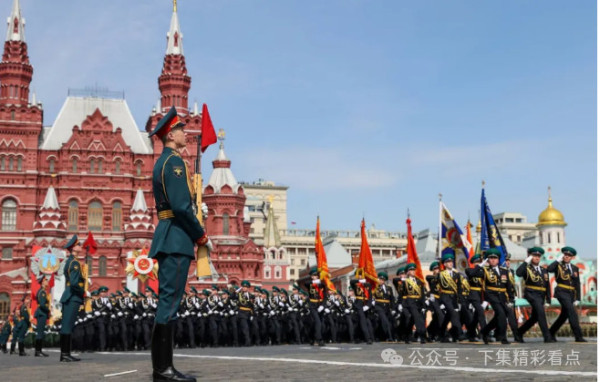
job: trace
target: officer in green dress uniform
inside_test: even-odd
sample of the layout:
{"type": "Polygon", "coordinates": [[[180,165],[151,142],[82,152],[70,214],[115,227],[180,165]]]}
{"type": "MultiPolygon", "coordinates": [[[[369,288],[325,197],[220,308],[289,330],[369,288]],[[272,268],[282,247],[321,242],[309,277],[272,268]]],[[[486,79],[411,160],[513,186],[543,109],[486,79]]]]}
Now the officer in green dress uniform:
{"type": "Polygon", "coordinates": [[[77,235],[73,235],[72,237],[63,248],[69,250],[69,255],[65,261],[64,271],[65,281],[65,289],[60,301],[62,305],[62,324],[60,332],[60,343],[61,349],[60,362],[67,362],[80,361],[80,359],[71,355],[71,349],[72,345],[71,340],[73,327],[78,316],[79,308],[83,303],[85,291],[85,280],[81,271],[81,265],[76,256],[81,253],[82,247],[78,240],[77,235]]]}
{"type": "Polygon", "coordinates": [[[0,326],[1,324],[2,328],[0,332],[0,346],[3,353],[7,353],[8,352],[7,347],[8,338],[9,338],[11,331],[12,328],[9,320],[4,321],[0,321],[0,326]]]}
{"type": "Polygon", "coordinates": [[[42,275],[38,281],[40,284],[40,288],[37,293],[36,298],[38,305],[34,316],[37,321],[35,345],[35,356],[37,357],[41,356],[48,357],[48,354],[42,352],[42,345],[45,334],[46,323],[49,317],[50,313],[49,307],[50,303],[46,290],[48,285],[48,279],[42,275]]]}
{"type": "MultiPolygon", "coordinates": [[[[460,307],[460,302],[459,298],[462,294],[463,286],[460,273],[453,268],[455,258],[453,253],[447,253],[442,255],[442,263],[446,269],[439,272],[437,276],[438,288],[440,295],[440,308],[446,311],[441,327],[443,333],[448,322],[452,323],[451,334],[454,342],[466,339],[462,331],[462,326],[459,315],[460,307]]],[[[449,342],[448,338],[444,336],[440,342],[449,342]]]]}
{"type": "Polygon", "coordinates": [[[159,265],[159,300],[156,315],[151,348],[154,380],[197,381],[194,377],[184,375],[176,370],[173,365],[173,338],[176,315],[185,287],[190,263],[195,256],[194,245],[205,245],[211,250],[212,245],[196,217],[192,199],[193,189],[190,181],[188,168],[178,151],[186,147],[186,135],[183,129],[185,124],[179,117],[174,106],[158,123],[156,127],[149,135],[151,137],[155,135],[162,141],[164,148],[153,169],[153,190],[159,221],[154,234],[149,256],[157,260],[159,265]]]}
{"type": "MultiPolygon", "coordinates": [[[[416,332],[421,344],[425,344],[425,319],[424,315],[425,309],[425,297],[426,291],[424,283],[416,277],[415,272],[417,267],[415,263],[407,263],[406,268],[408,275],[403,282],[402,291],[403,289],[402,304],[405,309],[410,312],[416,328],[416,332]]],[[[408,344],[410,340],[410,335],[406,335],[405,340],[408,344]]]]}
{"type": "Polygon", "coordinates": [[[26,295],[23,299],[22,304],[19,310],[19,322],[16,326],[17,330],[17,334],[16,339],[14,338],[12,339],[18,343],[19,356],[26,356],[27,354],[24,349],[24,342],[26,334],[29,329],[30,325],[30,321],[29,306],[31,299],[29,295],[26,295]]]}
{"type": "Polygon", "coordinates": [[[567,246],[561,249],[562,255],[555,261],[548,266],[548,272],[555,273],[556,286],[554,292],[554,297],[558,300],[561,305],[561,313],[549,329],[552,339],[556,340],[556,333],[568,318],[576,342],[587,342],[583,337],[575,307],[580,304],[581,296],[579,269],[576,265],[571,264],[572,258],[576,256],[577,252],[574,248],[567,246]]]}

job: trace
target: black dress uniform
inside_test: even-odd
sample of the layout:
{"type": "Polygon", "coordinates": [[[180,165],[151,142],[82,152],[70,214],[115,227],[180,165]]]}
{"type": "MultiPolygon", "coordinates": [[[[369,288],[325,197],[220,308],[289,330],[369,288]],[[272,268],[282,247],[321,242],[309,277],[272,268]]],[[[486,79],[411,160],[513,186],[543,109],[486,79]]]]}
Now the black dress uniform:
{"type": "Polygon", "coordinates": [[[37,293],[36,298],[38,305],[34,316],[37,320],[36,334],[35,345],[35,356],[41,356],[48,357],[48,354],[42,352],[42,345],[45,334],[46,323],[50,314],[49,306],[50,302],[48,298],[47,293],[42,287],[37,293]]]}
{"type": "Polygon", "coordinates": [[[238,313],[237,322],[242,334],[243,346],[251,346],[251,340],[250,329],[254,312],[253,296],[247,289],[252,285],[246,280],[241,281],[241,287],[231,298],[236,300],[238,308],[238,313]]]}
{"type": "MultiPolygon", "coordinates": [[[[312,346],[316,340],[319,346],[324,346],[324,342],[322,336],[322,325],[320,313],[325,310],[325,298],[327,295],[327,286],[318,279],[313,280],[305,283],[309,296],[309,302],[310,316],[312,320],[313,330],[313,337],[311,343],[312,346]]],[[[312,268],[310,272],[310,276],[318,276],[318,272],[316,268],[312,268]]]]}
{"type": "Polygon", "coordinates": [[[358,319],[358,323],[362,333],[364,341],[368,344],[372,344],[374,340],[374,335],[371,323],[366,316],[367,312],[371,307],[371,294],[372,296],[371,285],[364,279],[359,280],[353,279],[349,281],[354,292],[355,298],[354,305],[358,319]]]}
{"type": "Polygon", "coordinates": [[[441,326],[444,319],[444,313],[440,307],[440,296],[438,276],[435,272],[439,272],[439,261],[433,261],[430,265],[430,270],[434,273],[431,275],[427,275],[426,278],[429,288],[429,302],[430,300],[429,308],[432,313],[432,317],[427,329],[430,340],[440,339],[441,333],[441,326]]]}
{"type": "MultiPolygon", "coordinates": [[[[459,297],[462,293],[463,286],[461,280],[461,275],[455,270],[443,269],[445,270],[439,272],[437,277],[438,287],[440,294],[440,304],[444,306],[446,313],[442,322],[441,329],[443,332],[448,322],[452,323],[451,332],[454,341],[461,340],[463,339],[462,332],[462,326],[460,321],[459,312],[460,308],[459,297]]],[[[442,263],[449,261],[454,261],[454,254],[444,254],[442,258],[442,263]]],[[[444,335],[443,342],[447,342],[448,340],[444,335]]]]}
{"type": "MultiPolygon", "coordinates": [[[[499,266],[492,267],[488,265],[482,266],[479,264],[476,268],[477,271],[475,275],[483,279],[484,289],[484,297],[491,305],[495,313],[493,319],[486,325],[482,331],[483,340],[487,344],[489,340],[488,335],[491,330],[495,328],[495,336],[496,340],[501,340],[504,345],[509,343],[506,337],[507,327],[507,318],[511,307],[508,306],[509,302],[514,300],[513,290],[509,285],[509,269],[499,266]]],[[[486,251],[486,258],[493,257],[499,258],[500,254],[497,249],[493,248],[486,251]]]]}
{"type": "MultiPolygon", "coordinates": [[[[549,330],[554,340],[556,333],[568,318],[572,330],[577,342],[587,342],[583,337],[578,318],[574,305],[580,303],[581,297],[581,293],[579,273],[579,268],[575,265],[561,261],[555,261],[548,266],[548,272],[555,273],[556,286],[554,292],[554,297],[558,300],[561,305],[561,312],[549,330]]],[[[576,256],[576,250],[571,247],[563,247],[561,250],[564,256],[576,256]]]]}
{"type": "Polygon", "coordinates": [[[378,318],[378,322],[382,328],[386,341],[394,341],[392,330],[390,307],[393,300],[393,293],[391,287],[384,284],[388,281],[388,276],[386,272],[378,272],[378,278],[384,282],[377,286],[373,292],[375,304],[373,308],[378,318]]]}
{"type": "MultiPolygon", "coordinates": [[[[157,259],[159,266],[159,298],[152,340],[152,349],[153,379],[161,380],[197,381],[192,377],[186,376],[174,369],[172,357],[175,317],[186,285],[188,272],[191,261],[195,256],[194,245],[206,245],[209,241],[195,214],[192,198],[193,188],[190,182],[187,165],[173,145],[173,140],[165,144],[162,153],[155,164],[152,179],[153,191],[159,222],[154,234],[148,257],[157,259]]],[[[164,138],[170,133],[181,134],[175,130],[184,128],[185,124],[178,116],[175,107],[172,107],[166,115],[158,122],[156,127],[148,136],[156,135],[160,138],[164,138]]]]}
{"type": "Polygon", "coordinates": [[[2,329],[0,332],[0,346],[3,353],[7,353],[8,352],[7,348],[7,344],[12,328],[8,318],[2,327],[2,329]]]}
{"type": "MultiPolygon", "coordinates": [[[[425,296],[426,292],[424,283],[419,279],[413,276],[407,276],[403,282],[402,291],[403,289],[402,302],[403,310],[407,310],[410,314],[416,328],[416,334],[422,344],[425,344],[425,321],[424,317],[425,305],[425,296]]],[[[410,263],[406,267],[407,271],[416,269],[416,265],[414,263],[410,263]]],[[[406,335],[405,339],[406,343],[410,342],[410,335],[406,335]]],[[[413,328],[409,328],[410,332],[413,328]]]]}
{"type": "MultiPolygon", "coordinates": [[[[474,313],[467,327],[467,336],[470,341],[474,341],[477,334],[477,328],[479,324],[479,334],[486,325],[486,320],[483,305],[483,291],[482,278],[477,276],[478,271],[476,267],[474,268],[469,268],[465,269],[469,285],[469,294],[467,299],[468,303],[472,305],[474,313]]],[[[480,254],[476,254],[469,260],[473,264],[482,259],[480,254]]]]}
{"type": "MultiPolygon", "coordinates": [[[[532,309],[530,317],[518,330],[521,337],[537,322],[543,335],[545,342],[553,342],[548,327],[545,311],[544,303],[551,304],[549,281],[548,271],[539,265],[535,265],[526,260],[516,269],[516,274],[524,280],[525,284],[525,288],[524,297],[529,303],[532,309]]],[[[538,246],[528,249],[529,256],[540,256],[544,254],[544,250],[538,246]]]]}
{"type": "Polygon", "coordinates": [[[26,356],[27,354],[24,349],[24,342],[26,334],[29,329],[30,325],[30,316],[28,308],[25,303],[25,299],[23,299],[23,303],[19,309],[19,320],[18,325],[14,325],[16,326],[17,330],[16,340],[13,334],[13,341],[16,341],[18,344],[19,356],[26,356]]]}

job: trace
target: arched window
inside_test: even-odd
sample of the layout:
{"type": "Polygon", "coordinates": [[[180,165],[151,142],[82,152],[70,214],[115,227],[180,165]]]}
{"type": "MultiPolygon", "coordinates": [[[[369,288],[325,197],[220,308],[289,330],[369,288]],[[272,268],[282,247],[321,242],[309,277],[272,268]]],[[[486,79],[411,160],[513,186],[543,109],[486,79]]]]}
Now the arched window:
{"type": "Polygon", "coordinates": [[[49,171],[50,173],[54,173],[55,171],[55,161],[52,157],[49,161],[49,171]]]}
{"type": "Polygon", "coordinates": [[[2,259],[12,259],[13,253],[13,248],[11,247],[6,247],[2,249],[2,259]]]}
{"type": "Polygon", "coordinates": [[[141,176],[142,174],[142,164],[141,162],[137,162],[136,165],[136,176],[141,176]]]}
{"type": "Polygon", "coordinates": [[[229,235],[230,230],[229,229],[229,215],[225,213],[224,215],[223,213],[223,235],[229,235]]]}
{"type": "Polygon", "coordinates": [[[94,168],[95,162],[94,158],[91,158],[90,161],[90,173],[93,174],[94,172],[94,168]]]}
{"type": "Polygon", "coordinates": [[[23,161],[21,156],[20,155],[17,159],[17,171],[22,171],[22,163],[23,161]]]}
{"type": "Polygon", "coordinates": [[[551,235],[552,234],[548,233],[548,244],[552,243],[551,242],[551,235]]]}
{"type": "Polygon", "coordinates": [[[78,229],[78,203],[76,200],[72,200],[69,202],[68,215],[68,230],[71,231],[77,231],[78,229]]]}
{"type": "Polygon", "coordinates": [[[107,260],[105,256],[101,256],[99,259],[99,271],[98,275],[101,276],[106,276],[107,268],[107,260]]]}
{"type": "Polygon", "coordinates": [[[17,204],[15,200],[11,199],[6,199],[2,204],[2,228],[1,226],[2,231],[11,231],[16,230],[17,214],[17,204]]]}
{"type": "Polygon", "coordinates": [[[73,173],[77,173],[77,159],[78,158],[74,157],[72,159],[72,171],[73,173]]]}
{"type": "Polygon", "coordinates": [[[8,319],[10,312],[10,297],[8,293],[0,293],[0,320],[4,320],[8,319]]]}
{"type": "Polygon", "coordinates": [[[560,237],[560,233],[558,231],[557,234],[557,243],[560,243],[561,241],[560,237]]]}
{"type": "Polygon", "coordinates": [[[0,169],[1,171],[5,171],[6,169],[6,157],[4,156],[0,156],[0,169]]]}
{"type": "Polygon", "coordinates": [[[121,161],[118,158],[115,162],[115,174],[120,174],[121,161]]]}
{"type": "Polygon", "coordinates": [[[88,229],[92,231],[102,231],[102,219],[103,211],[101,203],[97,201],[93,201],[95,202],[90,203],[89,207],[88,216],[88,229]]]}
{"type": "Polygon", "coordinates": [[[9,156],[9,171],[13,171],[14,169],[13,161],[13,157],[11,156],[9,156]]]}
{"type": "Polygon", "coordinates": [[[15,110],[11,111],[11,120],[13,120],[14,122],[15,118],[15,111],[13,111],[15,110]]]}
{"type": "Polygon", "coordinates": [[[90,276],[92,275],[93,265],[93,260],[92,256],[87,256],[86,259],[86,263],[88,270],[88,275],[90,276]]]}
{"type": "Polygon", "coordinates": [[[276,279],[280,279],[281,277],[281,267],[277,266],[275,268],[275,277],[276,279]]]}
{"type": "Polygon", "coordinates": [[[103,172],[103,159],[101,158],[99,158],[97,162],[97,169],[96,173],[102,174],[103,172]]]}
{"type": "Polygon", "coordinates": [[[270,279],[271,277],[271,268],[269,266],[265,266],[264,269],[264,275],[265,279],[270,279]]]}
{"type": "Polygon", "coordinates": [[[122,210],[121,203],[119,202],[114,202],[112,208],[112,229],[113,231],[117,231],[121,230],[122,214],[122,210]]]}

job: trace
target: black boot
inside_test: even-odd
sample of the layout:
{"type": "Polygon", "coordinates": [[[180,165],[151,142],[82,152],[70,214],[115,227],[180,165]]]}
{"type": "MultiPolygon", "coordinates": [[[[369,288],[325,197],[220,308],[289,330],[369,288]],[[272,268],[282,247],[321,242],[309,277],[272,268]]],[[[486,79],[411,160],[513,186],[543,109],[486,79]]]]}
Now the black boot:
{"type": "Polygon", "coordinates": [[[172,324],[159,324],[155,323],[152,335],[151,351],[153,370],[153,381],[169,381],[192,382],[196,382],[196,378],[182,374],[173,367],[173,337],[174,333],[172,324]]]}
{"type": "Polygon", "coordinates": [[[14,340],[12,340],[10,350],[10,355],[14,354],[15,352],[16,345],[16,341],[14,340]]]}
{"type": "Polygon", "coordinates": [[[24,342],[19,342],[18,345],[19,352],[19,356],[25,356],[29,355],[25,352],[24,342]]]}
{"type": "Polygon", "coordinates": [[[37,357],[41,356],[46,357],[48,357],[48,354],[44,353],[42,350],[42,344],[43,340],[39,339],[38,341],[36,338],[36,344],[35,350],[36,348],[35,355],[37,357]]]}
{"type": "Polygon", "coordinates": [[[80,361],[80,359],[72,356],[71,353],[71,335],[64,334],[60,334],[60,348],[61,346],[60,362],[73,362],[80,361]]]}
{"type": "Polygon", "coordinates": [[[5,354],[8,352],[6,343],[5,342],[2,346],[2,352],[5,354]]]}

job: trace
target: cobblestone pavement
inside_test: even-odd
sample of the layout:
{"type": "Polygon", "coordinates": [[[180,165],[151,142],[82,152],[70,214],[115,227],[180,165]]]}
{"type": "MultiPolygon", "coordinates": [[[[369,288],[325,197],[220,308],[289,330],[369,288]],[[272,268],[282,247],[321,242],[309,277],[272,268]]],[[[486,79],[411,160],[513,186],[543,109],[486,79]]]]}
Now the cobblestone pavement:
{"type": "MultiPolygon", "coordinates": [[[[428,344],[378,343],[373,345],[357,344],[331,344],[325,347],[313,347],[305,345],[293,345],[235,348],[215,348],[175,349],[175,365],[181,371],[196,376],[199,381],[294,381],[321,380],[342,381],[346,380],[391,381],[403,380],[424,381],[437,377],[449,381],[477,380],[482,381],[595,381],[597,370],[597,340],[592,338],[589,343],[576,343],[563,337],[558,343],[546,344],[536,339],[527,339],[527,343],[506,345],[496,344],[486,346],[482,343],[428,344]]],[[[81,353],[82,361],[77,363],[58,363],[58,349],[48,349],[49,358],[33,357],[33,349],[28,349],[29,356],[23,357],[0,354],[0,381],[151,381],[150,352],[92,353],[81,353]]]]}

